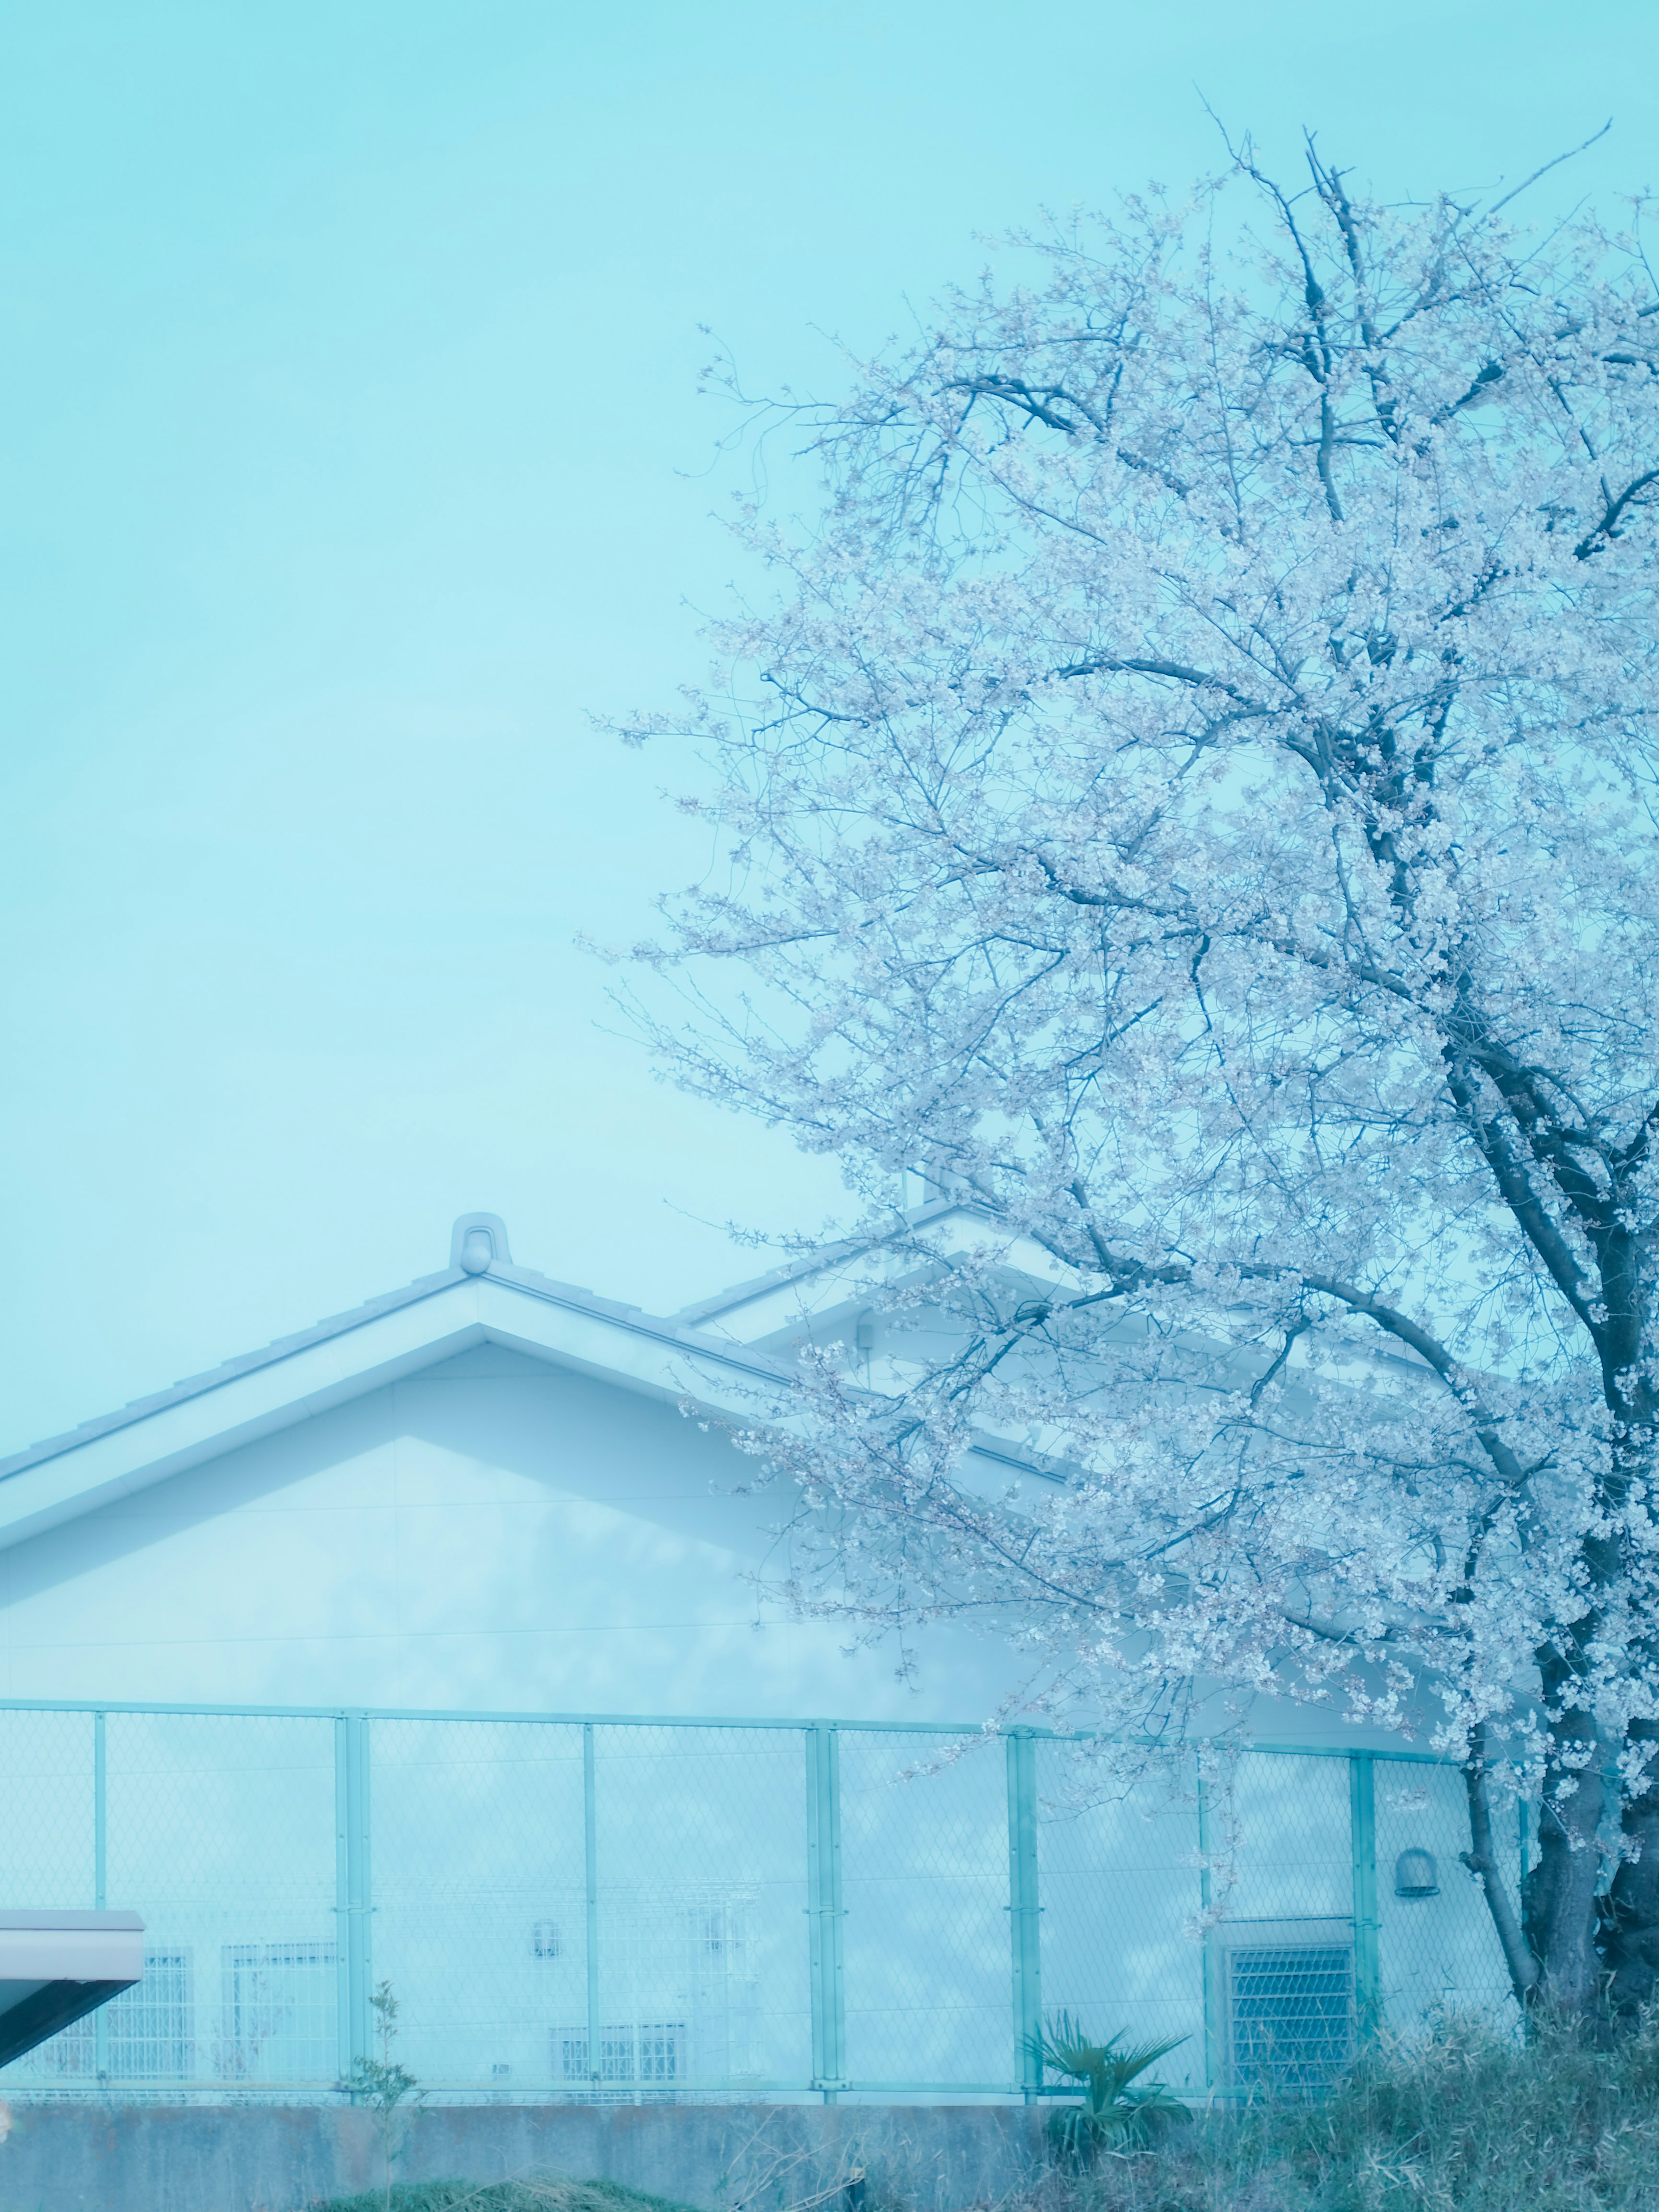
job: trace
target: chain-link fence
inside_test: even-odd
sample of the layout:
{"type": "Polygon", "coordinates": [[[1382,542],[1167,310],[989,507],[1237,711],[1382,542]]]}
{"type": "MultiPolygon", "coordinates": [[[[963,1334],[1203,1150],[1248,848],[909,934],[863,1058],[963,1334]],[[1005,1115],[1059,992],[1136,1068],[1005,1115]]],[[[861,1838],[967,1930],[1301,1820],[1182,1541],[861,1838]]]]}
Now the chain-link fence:
{"type": "MultiPolygon", "coordinates": [[[[1065,2009],[1094,2038],[1182,2039],[1158,2070],[1186,2094],[1328,2080],[1376,2021],[1404,2031],[1443,2010],[1507,2010],[1506,1975],[1482,1898],[1457,1857],[1466,1832],[1460,1773],[1426,1757],[1253,1749],[1200,1771],[1190,1755],[1127,1790],[1103,1787],[1077,1740],[885,1726],[21,1705],[0,1708],[7,1814],[0,1832],[0,1901],[24,1908],[119,1906],[140,1911],[148,1928],[143,1983],[3,2071],[11,2094],[307,2099],[348,2093],[355,2066],[378,2055],[378,1990],[396,1997],[396,2058],[440,2097],[609,2102],[691,2096],[1022,2095],[1043,2086],[1032,2041],[1044,2018],[1065,2009]]],[[[1516,1812],[1505,1878],[1518,1876],[1525,1826],[1516,1812]]]]}

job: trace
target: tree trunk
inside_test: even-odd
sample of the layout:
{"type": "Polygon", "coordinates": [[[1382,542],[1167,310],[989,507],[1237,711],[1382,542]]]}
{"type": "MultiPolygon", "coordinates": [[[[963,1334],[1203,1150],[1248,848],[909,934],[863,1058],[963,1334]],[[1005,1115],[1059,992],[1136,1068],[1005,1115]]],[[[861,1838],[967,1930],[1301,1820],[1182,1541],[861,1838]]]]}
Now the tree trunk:
{"type": "Polygon", "coordinates": [[[1474,1731],[1470,1755],[1464,1765],[1472,1848],[1460,1856],[1463,1863],[1477,1876],[1496,1930],[1516,2001],[1524,2008],[1534,2003],[1540,1984],[1540,1964],[1527,1943],[1496,1860],[1492,1839],[1490,1796],[1486,1756],[1486,1732],[1484,1723],[1474,1731]]]}
{"type": "MultiPolygon", "coordinates": [[[[1603,1936],[1609,2002],[1615,2014],[1627,2015],[1651,2004],[1659,1990],[1659,1777],[1650,1787],[1627,1803],[1621,1819],[1626,1844],[1633,1855],[1621,1862],[1612,1885],[1603,1936]]],[[[1631,1729],[1632,1737],[1652,1737],[1655,1723],[1635,1723],[1631,1729]]]]}
{"type": "MultiPolygon", "coordinates": [[[[1540,1816],[1537,1857],[1522,1886],[1522,1927],[1527,1947],[1542,1970],[1534,2000],[1563,2015],[1597,2014],[1606,2008],[1606,1967],[1597,1944],[1601,1917],[1597,1892],[1601,1860],[1598,1835],[1607,1798],[1595,1717],[1583,1709],[1568,1709],[1551,1729],[1553,1748],[1540,1816]]],[[[1553,1673],[1559,1683],[1568,1676],[1557,1655],[1550,1653],[1543,1663],[1547,1693],[1553,1673]]]]}
{"type": "MultiPolygon", "coordinates": [[[[1607,2001],[1613,2014],[1628,2016],[1650,2005],[1659,1992],[1659,1756],[1654,1753],[1659,1723],[1638,1717],[1626,1725],[1626,1749],[1650,1755],[1644,1789],[1626,1800],[1620,1816],[1624,1851],[1606,1900],[1603,1931],[1607,2001]]],[[[1620,1285],[1629,1292],[1620,1355],[1629,1362],[1629,1371],[1615,1371],[1610,1359],[1606,1381],[1608,1402],[1619,1422],[1613,1501],[1622,1515],[1632,1513],[1632,1499],[1650,1498],[1656,1454],[1656,1407],[1637,1358],[1644,1340],[1643,1285],[1635,1266],[1630,1264],[1620,1285]]],[[[1656,1670],[1651,1570],[1640,1570],[1646,1544],[1625,1542],[1635,1556],[1621,1559],[1636,1619],[1646,1626],[1626,1646],[1627,1662],[1651,1686],[1656,1670]]],[[[1653,1508],[1645,1504],[1635,1516],[1652,1534],[1653,1508]]]]}

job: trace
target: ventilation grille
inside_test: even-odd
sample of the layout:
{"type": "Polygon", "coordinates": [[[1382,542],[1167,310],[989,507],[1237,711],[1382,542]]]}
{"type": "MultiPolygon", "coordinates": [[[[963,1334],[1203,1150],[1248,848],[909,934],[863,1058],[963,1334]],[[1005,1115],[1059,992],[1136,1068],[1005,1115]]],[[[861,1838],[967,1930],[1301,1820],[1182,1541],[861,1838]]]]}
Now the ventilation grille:
{"type": "Polygon", "coordinates": [[[1352,2059],[1354,2038],[1354,1957],[1351,1945],[1277,1944],[1230,1950],[1229,1984],[1233,2072],[1242,2084],[1270,2086],[1280,2092],[1309,2093],[1327,2089],[1352,2059]]]}

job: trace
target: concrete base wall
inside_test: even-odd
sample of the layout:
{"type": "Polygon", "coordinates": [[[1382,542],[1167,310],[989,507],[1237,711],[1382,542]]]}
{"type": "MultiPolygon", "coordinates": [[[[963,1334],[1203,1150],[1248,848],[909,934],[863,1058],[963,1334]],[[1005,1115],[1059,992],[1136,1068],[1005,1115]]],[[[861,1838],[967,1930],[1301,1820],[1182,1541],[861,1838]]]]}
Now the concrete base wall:
{"type": "MultiPolygon", "coordinates": [[[[392,2170],[394,2179],[463,2179],[477,2182],[538,2174],[606,2178],[711,2212],[788,2212],[795,2207],[838,2212],[854,2202],[843,2186],[862,2171],[871,2206],[913,2205],[918,2212],[951,2212],[1004,2197],[1030,2178],[1041,2155],[1041,2114],[1017,2106],[868,2106],[687,2105],[630,2107],[526,2106],[432,2107],[417,2117],[392,2170]]],[[[129,2107],[60,2105],[15,2106],[12,2130],[0,2148],[0,2212],[292,2212],[383,2184],[385,2167],[374,2113],[348,2107],[129,2107]]]]}

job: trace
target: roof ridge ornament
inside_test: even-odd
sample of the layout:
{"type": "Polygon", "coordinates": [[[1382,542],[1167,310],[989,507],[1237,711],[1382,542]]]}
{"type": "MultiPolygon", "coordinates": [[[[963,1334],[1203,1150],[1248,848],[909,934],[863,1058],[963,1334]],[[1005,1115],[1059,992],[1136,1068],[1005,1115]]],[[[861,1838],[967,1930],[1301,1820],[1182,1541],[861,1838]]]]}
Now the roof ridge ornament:
{"type": "Polygon", "coordinates": [[[488,1272],[492,1266],[512,1265],[505,1223],[495,1213],[471,1212],[458,1218],[452,1230],[450,1267],[474,1276],[488,1272]]]}

